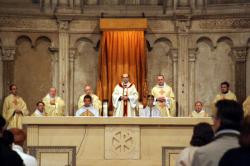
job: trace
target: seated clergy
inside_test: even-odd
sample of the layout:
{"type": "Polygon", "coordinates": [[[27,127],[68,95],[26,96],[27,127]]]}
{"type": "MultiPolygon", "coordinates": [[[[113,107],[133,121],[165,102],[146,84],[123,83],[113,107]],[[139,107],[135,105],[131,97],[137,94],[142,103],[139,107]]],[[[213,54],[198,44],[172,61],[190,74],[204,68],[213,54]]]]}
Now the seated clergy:
{"type": "Polygon", "coordinates": [[[98,97],[98,96],[95,95],[92,90],[91,86],[87,85],[84,88],[84,94],[80,96],[79,100],[78,101],[78,109],[80,109],[84,104],[84,100],[83,100],[85,95],[90,95],[92,98],[92,104],[95,109],[99,111],[99,114],[101,114],[102,104],[98,97]]]}
{"type": "Polygon", "coordinates": [[[152,95],[148,95],[147,98],[147,105],[144,109],[140,110],[139,115],[141,117],[160,117],[160,111],[153,105],[154,101],[154,96],[152,95]]]}
{"type": "Polygon", "coordinates": [[[43,98],[43,102],[45,103],[45,114],[48,116],[64,116],[65,103],[64,102],[59,96],[57,96],[56,90],[57,89],[52,87],[47,95],[43,98]]]}
{"type": "Polygon", "coordinates": [[[92,104],[92,99],[90,95],[85,95],[83,100],[84,104],[75,114],[75,116],[91,116],[98,117],[99,115],[99,114],[98,110],[95,109],[92,104]]]}
{"type": "Polygon", "coordinates": [[[45,105],[44,102],[40,101],[38,102],[37,102],[36,106],[37,106],[36,110],[33,112],[32,116],[39,116],[37,117],[41,116],[45,116],[45,112],[44,109],[45,105]]]}
{"type": "Polygon", "coordinates": [[[200,101],[196,101],[195,104],[195,109],[196,110],[192,111],[190,116],[193,117],[198,117],[196,118],[204,117],[208,117],[208,115],[206,111],[204,110],[203,109],[203,103],[200,101]]]}

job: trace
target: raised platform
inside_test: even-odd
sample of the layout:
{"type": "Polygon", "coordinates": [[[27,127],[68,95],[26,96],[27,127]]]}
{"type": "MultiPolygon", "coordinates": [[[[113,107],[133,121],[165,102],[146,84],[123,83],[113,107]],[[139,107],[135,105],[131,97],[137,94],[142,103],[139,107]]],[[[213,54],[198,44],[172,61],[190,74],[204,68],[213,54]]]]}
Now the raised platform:
{"type": "Polygon", "coordinates": [[[162,166],[174,165],[175,158],[182,148],[188,146],[192,133],[192,129],[194,125],[200,122],[205,122],[212,123],[211,118],[117,118],[109,117],[105,118],[79,117],[24,117],[23,123],[27,128],[27,145],[30,152],[37,157],[40,164],[45,166],[63,166],[67,165],[88,166],[128,166],[126,165],[135,166],[162,166]]]}

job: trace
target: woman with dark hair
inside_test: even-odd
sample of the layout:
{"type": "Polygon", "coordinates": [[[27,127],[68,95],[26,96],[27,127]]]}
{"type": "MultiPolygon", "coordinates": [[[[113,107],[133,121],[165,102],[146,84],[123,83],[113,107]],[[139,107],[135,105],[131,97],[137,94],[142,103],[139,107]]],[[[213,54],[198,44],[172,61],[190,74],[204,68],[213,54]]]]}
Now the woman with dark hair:
{"type": "Polygon", "coordinates": [[[196,125],[195,125],[193,130],[193,134],[190,143],[191,146],[190,146],[186,148],[180,153],[179,157],[176,162],[176,166],[191,166],[192,164],[193,157],[195,150],[199,147],[207,144],[211,142],[214,136],[214,133],[212,128],[210,124],[206,123],[200,123],[196,125]]]}
{"type": "Polygon", "coordinates": [[[250,115],[248,115],[244,120],[241,132],[239,139],[239,143],[241,147],[232,149],[226,152],[221,159],[219,163],[219,166],[249,166],[250,164],[250,115]]]}

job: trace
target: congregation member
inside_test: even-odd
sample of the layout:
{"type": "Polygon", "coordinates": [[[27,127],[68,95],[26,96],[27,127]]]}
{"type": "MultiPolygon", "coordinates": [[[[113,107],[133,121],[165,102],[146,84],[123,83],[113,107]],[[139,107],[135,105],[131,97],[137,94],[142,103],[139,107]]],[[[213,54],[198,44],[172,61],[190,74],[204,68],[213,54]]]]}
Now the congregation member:
{"type": "Polygon", "coordinates": [[[36,105],[36,109],[33,113],[32,116],[40,117],[45,116],[45,113],[44,109],[45,105],[44,102],[40,101],[39,102],[38,101],[36,105]]]}
{"type": "Polygon", "coordinates": [[[122,79],[121,83],[120,83],[116,85],[112,94],[112,102],[114,109],[114,116],[117,117],[124,117],[122,116],[128,117],[132,117],[136,116],[136,107],[138,104],[138,97],[139,99],[138,93],[134,84],[130,82],[129,81],[129,75],[125,73],[126,74],[123,74],[121,79],[122,79]]]}
{"type": "Polygon", "coordinates": [[[190,117],[200,118],[203,117],[208,117],[208,116],[207,112],[203,109],[203,103],[200,101],[196,101],[195,104],[195,110],[192,111],[190,117]]]}
{"type": "Polygon", "coordinates": [[[64,116],[65,114],[65,104],[63,100],[58,96],[57,97],[57,93],[56,88],[52,87],[53,88],[50,88],[49,92],[43,99],[43,101],[45,105],[45,114],[48,116],[64,116]]]}
{"type": "Polygon", "coordinates": [[[21,157],[23,161],[25,166],[37,166],[38,164],[37,165],[37,160],[32,156],[26,153],[25,153],[23,149],[26,138],[26,135],[24,131],[20,129],[16,128],[12,128],[11,130],[10,128],[10,132],[14,135],[14,141],[12,147],[13,150],[17,152],[20,157],[21,157]]]}
{"type": "Polygon", "coordinates": [[[84,94],[79,97],[78,104],[78,109],[79,109],[84,105],[83,98],[84,100],[84,96],[89,95],[91,96],[92,100],[92,104],[95,109],[99,111],[99,115],[101,114],[102,106],[102,105],[101,101],[100,101],[98,96],[94,94],[91,86],[90,85],[86,85],[84,88],[84,94]]]}
{"type": "Polygon", "coordinates": [[[249,95],[243,103],[244,114],[245,116],[250,115],[250,97],[249,95]]]}
{"type": "Polygon", "coordinates": [[[4,130],[4,128],[6,124],[6,120],[0,115],[0,165],[3,166],[24,166],[23,164],[23,160],[21,158],[16,152],[12,150],[11,146],[14,141],[14,137],[12,133],[8,132],[10,133],[10,137],[9,137],[6,142],[5,135],[7,130],[4,130]],[[7,145],[6,143],[7,141],[7,145]]]}
{"type": "Polygon", "coordinates": [[[147,98],[147,105],[144,109],[140,110],[139,115],[141,117],[160,117],[160,112],[154,105],[154,96],[152,95],[148,95],[147,98]]]}
{"type": "Polygon", "coordinates": [[[215,136],[212,142],[208,144],[197,149],[194,154],[192,166],[218,166],[220,160],[224,153],[230,149],[234,148],[239,147],[239,140],[238,140],[240,133],[240,129],[243,118],[243,110],[241,105],[235,101],[231,100],[220,100],[215,105],[217,110],[216,111],[215,117],[213,117],[213,121],[215,133],[215,136]]]}
{"type": "Polygon", "coordinates": [[[185,148],[180,154],[176,162],[176,166],[191,166],[192,164],[194,152],[199,148],[197,147],[203,146],[211,142],[214,136],[214,133],[212,128],[210,124],[206,123],[200,123],[196,125],[195,125],[193,129],[193,134],[190,143],[191,146],[185,148]]]}
{"type": "Polygon", "coordinates": [[[160,110],[161,114],[161,117],[166,117],[175,116],[175,96],[171,87],[165,83],[165,79],[163,75],[158,75],[157,78],[157,85],[156,85],[152,88],[151,93],[155,98],[156,103],[156,107],[160,110]]]}
{"type": "Polygon", "coordinates": [[[250,164],[250,115],[248,115],[244,120],[240,135],[239,140],[240,147],[238,148],[232,149],[226,152],[223,156],[219,163],[219,166],[249,166],[250,164]]]}
{"type": "Polygon", "coordinates": [[[23,116],[27,116],[29,113],[26,104],[23,99],[19,96],[18,95],[17,90],[17,86],[13,84],[9,86],[10,94],[5,99],[3,105],[3,112],[2,114],[5,119],[6,119],[7,123],[7,128],[22,128],[22,120],[23,116]]]}
{"type": "Polygon", "coordinates": [[[99,111],[94,108],[92,104],[92,97],[89,95],[85,95],[83,99],[83,101],[84,105],[78,110],[77,111],[75,114],[75,116],[91,116],[98,117],[99,115],[99,111]]]}

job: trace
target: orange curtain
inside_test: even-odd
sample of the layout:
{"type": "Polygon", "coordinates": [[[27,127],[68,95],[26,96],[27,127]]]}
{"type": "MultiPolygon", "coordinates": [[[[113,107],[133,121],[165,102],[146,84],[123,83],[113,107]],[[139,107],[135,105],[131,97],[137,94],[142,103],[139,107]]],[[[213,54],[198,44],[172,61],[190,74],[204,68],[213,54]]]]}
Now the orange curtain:
{"type": "Polygon", "coordinates": [[[114,89],[115,85],[121,81],[121,77],[123,73],[128,73],[130,78],[130,82],[134,83],[140,95],[141,100],[146,94],[147,92],[146,75],[147,77],[147,59],[146,55],[145,44],[144,31],[104,31],[102,36],[99,54],[98,69],[99,75],[98,73],[97,91],[97,95],[103,100],[109,100],[109,107],[112,103],[112,93],[114,89]]]}

